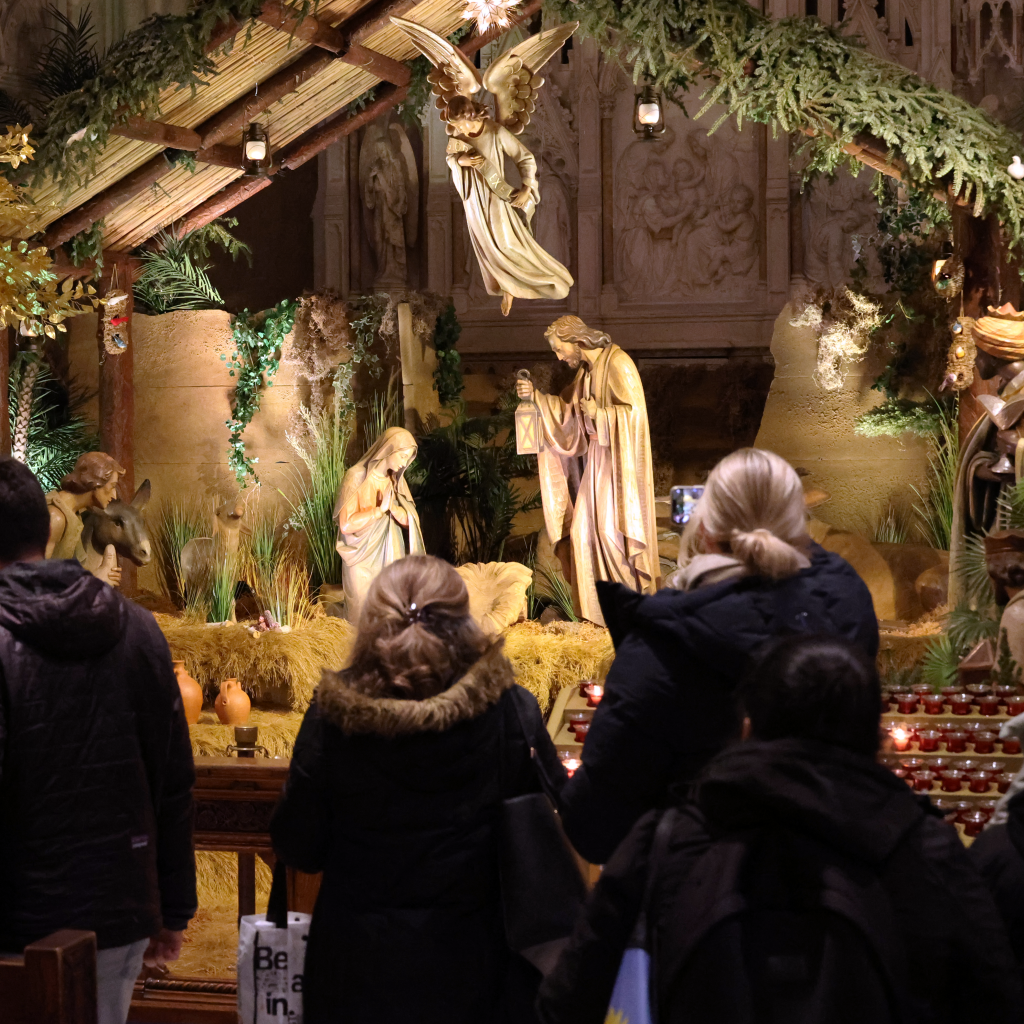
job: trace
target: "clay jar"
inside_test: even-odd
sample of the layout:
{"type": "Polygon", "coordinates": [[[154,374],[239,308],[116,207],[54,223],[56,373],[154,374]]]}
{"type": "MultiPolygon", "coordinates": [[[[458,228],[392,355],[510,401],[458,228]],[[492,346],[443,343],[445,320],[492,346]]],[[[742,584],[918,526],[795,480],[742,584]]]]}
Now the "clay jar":
{"type": "Polygon", "coordinates": [[[249,718],[251,706],[250,700],[235,678],[225,679],[221,684],[219,693],[215,701],[214,707],[220,721],[226,725],[245,725],[249,718]]]}
{"type": "Polygon", "coordinates": [[[201,713],[204,697],[202,689],[198,683],[188,672],[183,661],[174,661],[173,666],[180,691],[186,719],[189,725],[195,725],[198,721],[201,713]]]}

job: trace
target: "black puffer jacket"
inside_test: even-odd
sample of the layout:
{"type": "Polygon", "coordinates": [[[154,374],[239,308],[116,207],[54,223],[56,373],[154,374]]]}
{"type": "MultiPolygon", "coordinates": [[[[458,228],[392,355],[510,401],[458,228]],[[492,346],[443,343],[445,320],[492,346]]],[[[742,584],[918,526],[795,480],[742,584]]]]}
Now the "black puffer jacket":
{"type": "MultiPolygon", "coordinates": [[[[789,740],[743,742],[722,752],[707,767],[692,802],[681,810],[659,870],[651,913],[656,954],[654,967],[661,1024],[707,1021],[694,1005],[702,999],[720,1009],[711,1017],[715,1024],[750,1024],[750,1020],[789,1021],[782,1006],[755,1016],[725,1011],[731,993],[742,988],[743,955],[721,956],[707,963],[696,981],[671,972],[690,936],[679,932],[683,898],[706,899],[704,892],[682,887],[691,870],[716,837],[742,833],[754,837],[779,828],[832,848],[880,880],[899,934],[888,938],[904,963],[901,975],[919,1019],[934,1024],[984,1024],[995,1020],[1022,1021],[1022,992],[1010,948],[995,906],[954,829],[942,821],[930,803],[869,758],[816,742],[789,740]]],[[[541,1018],[545,1024],[603,1024],[615,977],[642,901],[657,813],[652,811],[637,824],[605,868],[566,951],[541,988],[541,1018]]],[[[821,962],[850,998],[844,1012],[826,1019],[867,1024],[876,1018],[859,1006],[856,979],[849,976],[849,964],[821,962]]],[[[778,885],[780,873],[765,879],[750,873],[747,886],[778,885]]]]}
{"type": "Polygon", "coordinates": [[[1024,984],[1024,790],[1011,799],[1007,807],[1008,819],[1005,824],[991,826],[975,839],[968,852],[970,858],[987,883],[1006,928],[1017,962],[1019,973],[1024,984]]]}
{"type": "Polygon", "coordinates": [[[195,872],[192,848],[192,788],[194,773],[188,730],[167,644],[150,613],[128,601],[72,561],[15,562],[0,573],[0,950],[14,951],[63,927],[96,931],[99,949],[121,946],[155,934],[161,926],[182,930],[196,910],[195,872]]]}
{"type": "Polygon", "coordinates": [[[324,875],[308,939],[304,988],[305,1024],[514,1024],[533,1021],[538,972],[506,948],[499,894],[496,827],[501,799],[539,790],[538,761],[555,788],[565,777],[533,696],[517,685],[500,648],[493,648],[446,691],[423,701],[372,698],[347,687],[341,674],[326,673],[297,737],[287,785],[271,825],[275,850],[290,866],[324,875]]]}
{"type": "Polygon", "coordinates": [[[666,804],[670,787],[691,782],[702,767],[739,730],[733,694],[756,652],[770,639],[793,633],[830,634],[858,644],[873,658],[878,652],[878,626],[868,588],[844,559],[813,544],[812,566],[781,582],[752,576],[705,586],[690,592],[667,589],[647,598],[616,584],[598,583],[598,595],[617,654],[583,749],[583,764],[564,789],[561,810],[566,831],[579,853],[593,863],[604,863],[635,822],[646,810],[666,804]]]}

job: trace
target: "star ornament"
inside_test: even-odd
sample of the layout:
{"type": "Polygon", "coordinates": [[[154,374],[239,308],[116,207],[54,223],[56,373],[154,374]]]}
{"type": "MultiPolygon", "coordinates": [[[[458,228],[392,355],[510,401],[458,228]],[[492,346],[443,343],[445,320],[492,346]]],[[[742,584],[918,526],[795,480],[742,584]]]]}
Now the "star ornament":
{"type": "Polygon", "coordinates": [[[476,19],[478,33],[484,33],[494,26],[505,30],[511,26],[510,12],[516,5],[520,0],[476,0],[469,0],[462,14],[463,19],[476,19]]]}

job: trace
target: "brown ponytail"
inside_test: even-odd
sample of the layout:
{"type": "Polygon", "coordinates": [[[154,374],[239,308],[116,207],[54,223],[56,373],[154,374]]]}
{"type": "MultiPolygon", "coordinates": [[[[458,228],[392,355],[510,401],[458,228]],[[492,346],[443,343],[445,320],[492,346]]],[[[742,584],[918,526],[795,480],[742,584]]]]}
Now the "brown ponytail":
{"type": "Polygon", "coordinates": [[[350,687],[372,696],[420,700],[439,694],[462,676],[490,645],[486,637],[470,616],[468,594],[464,581],[451,565],[433,556],[409,556],[387,566],[371,584],[362,608],[352,659],[342,675],[350,687]]]}

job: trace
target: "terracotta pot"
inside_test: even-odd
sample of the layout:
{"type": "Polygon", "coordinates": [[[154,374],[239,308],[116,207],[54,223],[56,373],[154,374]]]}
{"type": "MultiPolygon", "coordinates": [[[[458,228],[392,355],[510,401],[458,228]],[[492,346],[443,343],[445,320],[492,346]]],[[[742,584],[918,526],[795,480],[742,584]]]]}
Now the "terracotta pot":
{"type": "Polygon", "coordinates": [[[199,720],[204,699],[203,690],[199,684],[187,671],[184,661],[174,661],[173,665],[176,678],[180,689],[186,720],[189,725],[195,725],[199,720]]]}
{"type": "Polygon", "coordinates": [[[248,721],[252,704],[248,696],[234,677],[223,681],[214,705],[219,720],[226,725],[245,725],[248,721]]]}

